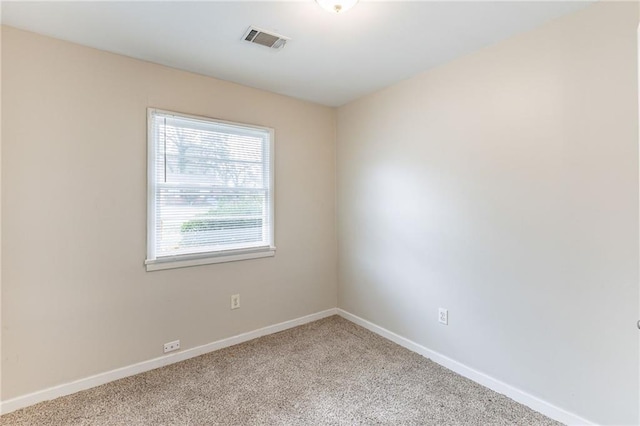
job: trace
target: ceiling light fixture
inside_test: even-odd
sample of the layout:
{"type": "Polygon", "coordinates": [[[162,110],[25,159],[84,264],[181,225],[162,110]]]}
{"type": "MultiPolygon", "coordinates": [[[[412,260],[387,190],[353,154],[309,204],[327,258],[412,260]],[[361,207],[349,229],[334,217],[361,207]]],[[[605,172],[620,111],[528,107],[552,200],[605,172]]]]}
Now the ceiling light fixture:
{"type": "Polygon", "coordinates": [[[324,9],[332,13],[341,14],[352,8],[359,0],[316,0],[317,3],[324,9]]]}

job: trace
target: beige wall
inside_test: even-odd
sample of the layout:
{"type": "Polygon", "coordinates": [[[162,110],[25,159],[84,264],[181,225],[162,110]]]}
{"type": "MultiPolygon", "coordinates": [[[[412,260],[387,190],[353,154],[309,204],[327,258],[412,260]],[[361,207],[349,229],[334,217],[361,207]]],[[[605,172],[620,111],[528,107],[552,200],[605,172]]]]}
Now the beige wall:
{"type": "Polygon", "coordinates": [[[7,399],[162,355],[162,344],[178,338],[185,349],[336,306],[335,167],[335,113],[332,109],[8,28],[2,28],[2,226],[2,279],[3,399],[7,399]],[[143,265],[146,253],[146,110],[148,106],[271,127],[276,129],[276,256],[271,258],[147,273],[143,265]],[[230,294],[241,293],[242,308],[230,311],[230,294]]]}
{"type": "MultiPolygon", "coordinates": [[[[2,237],[2,160],[1,162],[2,154],[2,119],[1,121],[2,114],[1,101],[0,104],[0,401],[2,401],[2,357],[2,293],[2,243],[1,245],[2,237]]],[[[2,87],[1,71],[2,67],[2,57],[1,53],[2,47],[2,31],[0,31],[0,100],[2,95],[1,87],[2,87]]]]}
{"type": "Polygon", "coordinates": [[[342,107],[338,113],[338,155],[339,307],[344,309],[564,409],[601,424],[638,424],[638,398],[638,269],[638,99],[636,33],[638,21],[638,3],[602,3],[483,50],[342,107]],[[449,308],[449,327],[437,324],[438,307],[449,308]]]}

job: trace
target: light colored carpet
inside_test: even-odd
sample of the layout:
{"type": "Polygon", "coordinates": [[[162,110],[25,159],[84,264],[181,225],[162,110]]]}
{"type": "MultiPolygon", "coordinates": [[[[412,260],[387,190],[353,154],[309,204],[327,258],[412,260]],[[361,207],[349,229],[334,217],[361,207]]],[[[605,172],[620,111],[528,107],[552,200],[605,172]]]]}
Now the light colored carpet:
{"type": "Polygon", "coordinates": [[[428,360],[337,316],[325,319],[135,376],[120,380],[69,396],[38,404],[0,417],[1,425],[328,425],[556,425],[559,424],[530,409],[458,375],[428,360]]]}

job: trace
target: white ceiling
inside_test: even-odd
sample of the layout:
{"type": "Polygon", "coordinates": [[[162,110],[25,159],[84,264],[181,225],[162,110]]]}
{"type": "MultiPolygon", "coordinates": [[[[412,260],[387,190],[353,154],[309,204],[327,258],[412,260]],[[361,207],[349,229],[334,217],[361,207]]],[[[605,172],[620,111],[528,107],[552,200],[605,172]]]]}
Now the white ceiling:
{"type": "Polygon", "coordinates": [[[244,1],[185,2],[181,1],[95,2],[2,2],[2,23],[8,25],[89,46],[274,92],[331,106],[338,106],[428,69],[586,6],[590,2],[574,1],[523,2],[489,1],[362,1],[344,15],[333,15],[320,8],[313,0],[248,2],[244,1]],[[242,37],[249,24],[293,38],[284,49],[277,51],[242,41],[242,37]]]}

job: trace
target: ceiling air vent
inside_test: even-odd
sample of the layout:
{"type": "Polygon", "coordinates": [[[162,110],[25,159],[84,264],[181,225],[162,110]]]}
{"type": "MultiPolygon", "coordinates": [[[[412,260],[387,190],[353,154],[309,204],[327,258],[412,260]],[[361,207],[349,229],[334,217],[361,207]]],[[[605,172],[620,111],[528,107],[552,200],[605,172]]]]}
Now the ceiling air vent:
{"type": "Polygon", "coordinates": [[[266,31],[255,27],[249,27],[245,33],[243,39],[248,42],[268,47],[274,49],[280,49],[285,46],[286,42],[291,39],[290,38],[271,32],[266,31]]]}

